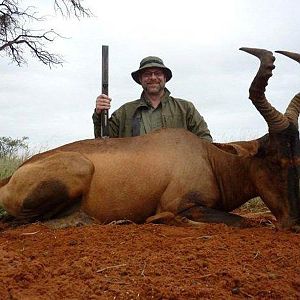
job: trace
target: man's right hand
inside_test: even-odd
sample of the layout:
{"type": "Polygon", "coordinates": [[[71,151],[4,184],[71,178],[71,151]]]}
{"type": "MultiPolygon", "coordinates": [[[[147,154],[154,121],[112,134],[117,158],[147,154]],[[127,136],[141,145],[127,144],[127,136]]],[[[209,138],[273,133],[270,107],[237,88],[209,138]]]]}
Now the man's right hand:
{"type": "Polygon", "coordinates": [[[110,103],[112,99],[107,96],[108,95],[102,94],[96,98],[96,113],[99,114],[100,114],[102,110],[106,110],[110,109],[111,106],[110,103]]]}

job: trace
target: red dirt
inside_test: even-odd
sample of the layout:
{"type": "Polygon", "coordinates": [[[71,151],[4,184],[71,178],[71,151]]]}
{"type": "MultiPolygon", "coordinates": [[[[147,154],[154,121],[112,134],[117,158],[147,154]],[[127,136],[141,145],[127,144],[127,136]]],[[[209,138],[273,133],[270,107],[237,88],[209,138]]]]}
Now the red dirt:
{"type": "Polygon", "coordinates": [[[13,228],[0,222],[0,281],[0,299],[230,299],[243,299],[247,298],[264,299],[300,299],[300,234],[283,231],[278,231],[260,220],[266,220],[266,216],[253,219],[253,227],[244,229],[232,228],[223,225],[209,224],[199,228],[182,228],[163,225],[92,225],[81,227],[61,229],[50,229],[40,224],[34,224],[13,228]]]}

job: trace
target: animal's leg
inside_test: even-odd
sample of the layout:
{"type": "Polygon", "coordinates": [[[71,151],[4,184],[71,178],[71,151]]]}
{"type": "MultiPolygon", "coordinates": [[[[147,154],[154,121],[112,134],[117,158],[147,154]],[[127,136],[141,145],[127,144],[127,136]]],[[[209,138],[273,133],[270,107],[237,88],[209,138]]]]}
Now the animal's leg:
{"type": "Polygon", "coordinates": [[[161,204],[160,210],[157,212],[160,213],[166,211],[171,211],[176,217],[180,218],[186,218],[192,221],[202,223],[222,223],[226,224],[230,226],[246,226],[247,224],[246,219],[240,216],[217,209],[207,207],[209,203],[213,205],[213,202],[206,199],[200,192],[195,191],[193,192],[189,192],[180,197],[170,201],[170,197],[168,196],[173,196],[175,194],[168,195],[161,204]]]}
{"type": "Polygon", "coordinates": [[[220,195],[207,192],[200,192],[196,190],[187,192],[183,192],[184,188],[183,186],[177,183],[175,184],[169,185],[160,201],[160,205],[157,211],[156,219],[159,219],[160,214],[164,212],[172,212],[180,221],[180,217],[191,221],[191,222],[206,223],[223,223],[232,226],[244,226],[247,224],[246,219],[237,215],[230,213],[221,210],[221,204],[217,205],[219,203],[215,200],[220,195]],[[216,208],[209,208],[209,206],[213,206],[216,208]]]}
{"type": "Polygon", "coordinates": [[[243,227],[248,226],[246,219],[240,216],[236,215],[232,213],[225,212],[218,210],[198,205],[195,205],[195,206],[182,211],[178,214],[179,216],[184,217],[196,222],[211,223],[223,223],[230,226],[243,227]]]}
{"type": "Polygon", "coordinates": [[[246,219],[240,216],[217,209],[211,208],[206,207],[203,203],[204,202],[201,197],[200,193],[194,192],[189,192],[182,197],[177,208],[177,215],[190,219],[197,222],[212,223],[223,223],[230,226],[235,226],[242,227],[247,224],[246,219]]]}
{"type": "Polygon", "coordinates": [[[162,212],[154,215],[148,218],[147,217],[146,223],[163,224],[175,226],[192,227],[196,227],[203,226],[204,223],[200,222],[196,222],[189,219],[185,217],[178,215],[176,215],[170,212],[162,212]]]}
{"type": "Polygon", "coordinates": [[[4,208],[11,214],[19,219],[30,220],[39,220],[48,219],[76,204],[76,200],[81,199],[88,191],[94,168],[92,162],[79,153],[71,152],[60,152],[35,162],[26,164],[20,167],[11,178],[9,182],[5,187],[6,189],[3,201],[4,208]]]}
{"type": "Polygon", "coordinates": [[[148,218],[147,217],[146,223],[151,223],[173,225],[177,226],[196,227],[202,226],[206,223],[222,223],[230,226],[243,227],[248,226],[246,219],[240,216],[230,213],[224,212],[217,210],[198,205],[194,206],[179,212],[175,215],[174,213],[168,212],[162,212],[148,218]]]}

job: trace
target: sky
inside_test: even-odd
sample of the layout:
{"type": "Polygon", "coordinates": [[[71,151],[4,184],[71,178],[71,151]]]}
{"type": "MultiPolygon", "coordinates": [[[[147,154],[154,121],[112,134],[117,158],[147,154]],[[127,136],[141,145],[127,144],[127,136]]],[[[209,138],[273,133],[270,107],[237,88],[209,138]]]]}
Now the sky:
{"type": "MultiPolygon", "coordinates": [[[[32,149],[48,149],[77,140],[93,138],[92,114],[95,106],[96,97],[101,93],[101,45],[109,45],[109,95],[112,99],[110,114],[127,101],[138,99],[142,88],[134,82],[130,74],[137,69],[142,58],[152,55],[161,57],[173,73],[173,78],[166,84],[172,96],[192,101],[207,123],[215,142],[225,142],[237,140],[248,140],[260,137],[267,132],[267,126],[248,98],[248,88],[258,69],[259,63],[257,58],[239,50],[240,47],[249,47],[300,52],[300,1],[296,0],[283,1],[275,0],[251,0],[201,1],[153,0],[101,1],[86,0],[82,3],[93,11],[94,17],[79,20],[63,18],[53,10],[53,1],[39,1],[39,13],[47,15],[47,22],[32,25],[44,30],[52,28],[67,39],[57,39],[47,50],[63,55],[64,65],[49,68],[28,55],[28,64],[18,67],[2,54],[0,58],[0,136],[9,136],[13,138],[29,137],[29,143],[32,149]]],[[[266,94],[268,99],[279,111],[283,112],[291,99],[300,89],[300,69],[298,63],[276,53],[275,69],[268,85],[266,94]]],[[[21,3],[36,5],[36,1],[25,0],[21,3]]]]}

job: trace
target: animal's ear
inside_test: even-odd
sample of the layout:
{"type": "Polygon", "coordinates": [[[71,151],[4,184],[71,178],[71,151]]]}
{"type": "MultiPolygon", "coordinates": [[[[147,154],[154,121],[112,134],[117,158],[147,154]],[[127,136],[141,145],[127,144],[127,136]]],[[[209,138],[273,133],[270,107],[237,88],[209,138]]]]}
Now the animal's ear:
{"type": "Polygon", "coordinates": [[[237,156],[238,153],[236,149],[233,145],[229,144],[221,143],[213,143],[213,145],[214,145],[223,151],[233,154],[236,154],[237,156]]]}
{"type": "Polygon", "coordinates": [[[240,156],[247,157],[254,156],[258,151],[259,144],[256,139],[252,141],[248,141],[242,142],[243,141],[228,143],[212,143],[220,149],[226,152],[240,156]]]}

